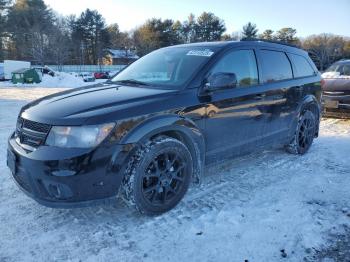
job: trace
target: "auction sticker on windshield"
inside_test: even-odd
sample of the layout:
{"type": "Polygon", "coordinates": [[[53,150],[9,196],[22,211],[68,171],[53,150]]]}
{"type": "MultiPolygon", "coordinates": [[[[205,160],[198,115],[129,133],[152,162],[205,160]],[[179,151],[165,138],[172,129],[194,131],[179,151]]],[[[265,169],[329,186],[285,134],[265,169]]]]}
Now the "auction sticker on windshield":
{"type": "Polygon", "coordinates": [[[187,55],[194,56],[204,56],[209,57],[213,55],[214,53],[214,52],[208,49],[204,49],[206,50],[190,50],[187,54],[187,55]]]}

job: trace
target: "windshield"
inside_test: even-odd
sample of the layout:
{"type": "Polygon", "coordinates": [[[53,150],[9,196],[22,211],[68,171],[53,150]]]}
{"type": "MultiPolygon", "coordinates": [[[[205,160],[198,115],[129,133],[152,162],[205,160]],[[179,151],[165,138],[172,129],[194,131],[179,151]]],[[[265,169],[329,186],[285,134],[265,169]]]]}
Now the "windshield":
{"type": "Polygon", "coordinates": [[[334,64],[329,67],[325,72],[328,73],[332,72],[336,75],[343,76],[350,76],[350,62],[349,64],[341,63],[337,63],[339,64],[334,64]]]}
{"type": "Polygon", "coordinates": [[[172,47],[157,50],[147,55],[136,61],[118,74],[111,80],[113,81],[134,83],[137,84],[165,86],[166,87],[180,89],[197,71],[200,68],[207,62],[214,53],[213,48],[199,47],[172,47]]]}

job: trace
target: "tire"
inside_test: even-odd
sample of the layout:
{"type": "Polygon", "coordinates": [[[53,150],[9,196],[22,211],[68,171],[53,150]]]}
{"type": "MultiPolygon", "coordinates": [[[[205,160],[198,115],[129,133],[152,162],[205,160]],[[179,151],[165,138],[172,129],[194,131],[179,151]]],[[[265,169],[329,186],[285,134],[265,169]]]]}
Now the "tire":
{"type": "Polygon", "coordinates": [[[191,154],[186,146],[179,140],[164,136],[161,136],[149,142],[138,150],[134,156],[129,160],[122,186],[122,197],[129,206],[135,206],[138,211],[147,215],[158,215],[168,211],[175,207],[181,200],[187,191],[190,183],[193,171],[193,163],[191,154]]]}
{"type": "Polygon", "coordinates": [[[317,128],[316,117],[313,112],[309,110],[305,110],[300,116],[297,125],[293,138],[291,142],[286,148],[289,153],[302,155],[306,153],[312,145],[314,137],[315,137],[317,128]]]}

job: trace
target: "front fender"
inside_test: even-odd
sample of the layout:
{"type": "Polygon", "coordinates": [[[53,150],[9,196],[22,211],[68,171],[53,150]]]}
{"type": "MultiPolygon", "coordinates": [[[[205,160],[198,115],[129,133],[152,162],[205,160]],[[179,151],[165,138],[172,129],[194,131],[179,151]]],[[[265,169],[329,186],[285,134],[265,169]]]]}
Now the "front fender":
{"type": "Polygon", "coordinates": [[[205,158],[205,145],[204,138],[201,131],[192,120],[186,118],[175,114],[156,116],[143,120],[138,123],[134,120],[135,125],[129,130],[126,133],[119,141],[120,144],[136,144],[141,145],[145,143],[149,140],[158,135],[162,135],[174,136],[174,138],[181,139],[186,145],[190,151],[193,159],[195,172],[194,177],[198,183],[204,172],[205,158]]]}

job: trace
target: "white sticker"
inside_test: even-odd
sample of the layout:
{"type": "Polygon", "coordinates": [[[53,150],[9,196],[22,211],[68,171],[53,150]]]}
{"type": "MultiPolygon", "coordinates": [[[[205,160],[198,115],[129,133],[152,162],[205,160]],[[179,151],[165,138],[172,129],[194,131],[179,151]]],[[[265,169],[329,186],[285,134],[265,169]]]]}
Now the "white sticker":
{"type": "Polygon", "coordinates": [[[202,56],[209,57],[213,55],[215,53],[209,49],[204,49],[206,50],[193,50],[189,51],[186,55],[193,56],[202,56]]]}

